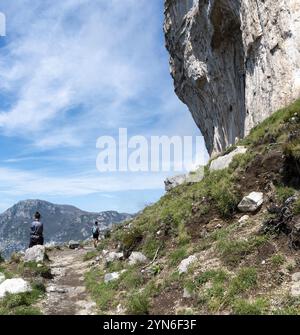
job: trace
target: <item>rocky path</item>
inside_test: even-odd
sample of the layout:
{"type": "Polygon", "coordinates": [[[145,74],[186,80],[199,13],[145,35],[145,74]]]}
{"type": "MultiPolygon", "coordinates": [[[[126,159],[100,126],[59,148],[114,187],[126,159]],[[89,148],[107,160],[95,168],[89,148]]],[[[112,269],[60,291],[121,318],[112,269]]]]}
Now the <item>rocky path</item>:
{"type": "Polygon", "coordinates": [[[84,262],[83,259],[87,251],[92,250],[92,248],[86,247],[84,249],[72,250],[68,249],[61,251],[53,251],[48,254],[51,262],[51,271],[54,277],[54,279],[50,281],[47,287],[47,294],[45,299],[38,304],[44,315],[96,315],[96,304],[91,299],[84,285],[84,275],[89,269],[89,262],[84,262]]]}

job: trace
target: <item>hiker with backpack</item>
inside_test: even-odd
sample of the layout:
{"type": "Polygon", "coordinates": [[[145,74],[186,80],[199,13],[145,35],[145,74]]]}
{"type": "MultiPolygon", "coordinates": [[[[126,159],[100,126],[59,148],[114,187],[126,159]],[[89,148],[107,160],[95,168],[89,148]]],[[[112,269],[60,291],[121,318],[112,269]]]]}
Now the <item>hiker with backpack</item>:
{"type": "Polygon", "coordinates": [[[93,237],[94,246],[96,249],[99,241],[100,230],[99,232],[98,222],[96,221],[92,231],[93,237]]]}
{"type": "Polygon", "coordinates": [[[31,225],[30,232],[30,239],[29,248],[30,248],[36,245],[42,245],[44,244],[43,229],[43,223],[40,222],[41,216],[42,215],[38,212],[36,212],[34,216],[34,220],[31,225]]]}

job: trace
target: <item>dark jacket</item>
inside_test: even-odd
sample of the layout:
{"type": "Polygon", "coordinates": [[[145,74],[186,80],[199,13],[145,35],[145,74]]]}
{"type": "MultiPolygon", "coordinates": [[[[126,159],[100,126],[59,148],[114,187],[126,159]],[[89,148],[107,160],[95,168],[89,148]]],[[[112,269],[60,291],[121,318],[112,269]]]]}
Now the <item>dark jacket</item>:
{"type": "Polygon", "coordinates": [[[37,236],[42,237],[43,235],[43,225],[40,221],[36,220],[32,222],[31,227],[31,236],[37,236]]]}

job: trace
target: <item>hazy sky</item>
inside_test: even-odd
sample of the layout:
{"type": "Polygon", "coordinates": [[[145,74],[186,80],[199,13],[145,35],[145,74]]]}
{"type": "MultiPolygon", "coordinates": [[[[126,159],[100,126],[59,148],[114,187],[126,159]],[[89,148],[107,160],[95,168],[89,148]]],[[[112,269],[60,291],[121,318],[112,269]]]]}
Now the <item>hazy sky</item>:
{"type": "Polygon", "coordinates": [[[114,209],[121,211],[134,212],[159,198],[164,192],[163,179],[171,173],[100,173],[96,168],[97,149],[96,142],[99,136],[111,135],[116,136],[120,127],[128,128],[129,135],[200,135],[187,109],[175,95],[172,80],[169,73],[168,56],[164,46],[163,25],[163,0],[42,0],[13,0],[0,3],[0,11],[6,15],[7,27],[7,36],[0,40],[0,212],[18,201],[30,198],[37,198],[58,203],[69,203],[86,210],[97,211],[114,209]]]}

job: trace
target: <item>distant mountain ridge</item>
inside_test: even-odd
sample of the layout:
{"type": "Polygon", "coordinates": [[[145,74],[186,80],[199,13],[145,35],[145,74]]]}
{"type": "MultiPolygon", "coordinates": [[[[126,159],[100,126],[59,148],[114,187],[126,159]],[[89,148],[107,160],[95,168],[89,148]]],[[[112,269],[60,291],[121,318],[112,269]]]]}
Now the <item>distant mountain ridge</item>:
{"type": "Polygon", "coordinates": [[[84,211],[70,205],[59,205],[40,200],[26,200],[18,203],[13,206],[0,215],[0,251],[6,257],[13,252],[22,250],[28,247],[30,230],[30,225],[33,220],[33,215],[37,210],[41,213],[44,226],[45,243],[62,243],[71,240],[84,240],[91,236],[92,225],[96,219],[99,223],[100,229],[103,230],[111,227],[113,223],[119,223],[132,217],[132,215],[125,213],[119,213],[115,211],[107,211],[96,213],[84,211]]]}

